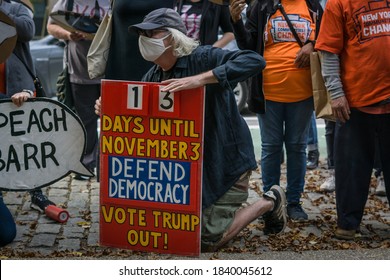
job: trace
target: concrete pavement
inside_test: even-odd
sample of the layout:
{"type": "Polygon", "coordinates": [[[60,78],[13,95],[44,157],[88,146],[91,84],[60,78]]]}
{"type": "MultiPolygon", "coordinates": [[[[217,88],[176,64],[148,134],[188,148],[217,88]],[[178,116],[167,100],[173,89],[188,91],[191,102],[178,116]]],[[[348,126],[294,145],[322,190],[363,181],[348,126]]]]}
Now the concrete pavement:
{"type": "MultiPolygon", "coordinates": [[[[309,215],[310,221],[300,224],[289,222],[286,232],[278,236],[265,236],[262,232],[263,224],[261,219],[255,221],[227,246],[215,253],[202,253],[199,259],[390,259],[390,214],[387,199],[370,195],[361,229],[362,233],[361,239],[357,241],[340,241],[331,237],[336,224],[335,202],[334,193],[320,193],[318,188],[328,174],[322,159],[321,166],[314,171],[307,171],[306,179],[307,183],[305,192],[303,196],[303,206],[309,215]]],[[[25,259],[47,258],[53,259],[182,259],[186,257],[134,252],[127,250],[103,247],[99,246],[99,183],[94,179],[87,181],[77,181],[71,175],[50,186],[43,189],[50,199],[67,210],[72,217],[63,225],[50,219],[41,212],[30,208],[30,196],[24,192],[4,192],[4,200],[11,210],[17,223],[17,237],[13,243],[0,249],[0,258],[25,259]]],[[[258,169],[252,176],[249,203],[257,199],[261,193],[260,173],[258,169]]],[[[285,169],[283,169],[281,186],[285,186],[285,169]]],[[[373,178],[371,194],[376,183],[373,178]]]]}

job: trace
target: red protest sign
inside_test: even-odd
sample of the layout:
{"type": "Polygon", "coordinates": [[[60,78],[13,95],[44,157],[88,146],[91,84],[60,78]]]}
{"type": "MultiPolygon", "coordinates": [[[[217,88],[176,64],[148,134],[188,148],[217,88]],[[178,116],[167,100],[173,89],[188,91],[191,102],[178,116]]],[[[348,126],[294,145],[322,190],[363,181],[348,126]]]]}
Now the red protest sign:
{"type": "Polygon", "coordinates": [[[200,255],[200,227],[203,145],[204,104],[204,88],[171,93],[160,90],[163,86],[157,83],[149,83],[102,80],[101,148],[100,229],[100,245],[144,251],[184,255],[200,255]]]}

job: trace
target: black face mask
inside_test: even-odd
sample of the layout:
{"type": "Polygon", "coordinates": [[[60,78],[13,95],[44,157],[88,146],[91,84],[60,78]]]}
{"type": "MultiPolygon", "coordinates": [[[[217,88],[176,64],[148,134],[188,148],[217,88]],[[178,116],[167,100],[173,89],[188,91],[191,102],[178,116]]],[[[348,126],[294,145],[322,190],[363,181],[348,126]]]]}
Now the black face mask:
{"type": "MultiPolygon", "coordinates": [[[[209,1],[218,5],[222,5],[227,6],[231,4],[229,3],[233,0],[209,0],[209,1]]],[[[250,4],[251,0],[246,0],[245,2],[248,4],[250,4]]]]}

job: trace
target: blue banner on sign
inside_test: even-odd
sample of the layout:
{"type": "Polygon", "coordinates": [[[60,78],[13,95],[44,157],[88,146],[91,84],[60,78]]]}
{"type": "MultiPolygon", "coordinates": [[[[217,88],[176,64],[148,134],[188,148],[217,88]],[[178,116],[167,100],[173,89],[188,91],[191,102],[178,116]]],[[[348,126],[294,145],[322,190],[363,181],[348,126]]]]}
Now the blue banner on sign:
{"type": "Polygon", "coordinates": [[[190,171],[191,163],[174,161],[139,158],[133,158],[117,156],[109,156],[109,169],[108,196],[111,198],[116,198],[173,204],[189,205],[190,200],[190,171]]]}

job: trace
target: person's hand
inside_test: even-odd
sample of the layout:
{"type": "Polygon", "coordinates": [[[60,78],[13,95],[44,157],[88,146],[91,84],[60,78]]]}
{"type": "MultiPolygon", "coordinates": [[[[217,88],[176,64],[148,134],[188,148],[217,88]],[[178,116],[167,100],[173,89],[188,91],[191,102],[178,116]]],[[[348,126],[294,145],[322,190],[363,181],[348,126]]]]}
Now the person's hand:
{"type": "Polygon", "coordinates": [[[15,94],[11,96],[11,99],[14,104],[19,107],[22,106],[25,101],[26,101],[31,97],[30,93],[22,91],[22,92],[15,93],[15,94]]]}
{"type": "Polygon", "coordinates": [[[314,47],[312,43],[307,43],[300,49],[296,55],[296,58],[294,64],[295,64],[297,68],[302,68],[310,66],[310,53],[314,51],[314,47]]]}
{"type": "Polygon", "coordinates": [[[345,96],[344,96],[334,99],[331,100],[331,105],[333,113],[334,116],[339,120],[344,123],[348,120],[349,120],[350,116],[349,116],[351,112],[349,106],[348,102],[345,96]]]}
{"type": "Polygon", "coordinates": [[[94,105],[95,111],[95,113],[100,116],[101,112],[101,97],[99,97],[95,102],[95,107],[94,105]]]}
{"type": "Polygon", "coordinates": [[[207,84],[217,83],[218,81],[211,70],[208,71],[194,76],[193,76],[177,79],[172,79],[166,80],[161,83],[166,84],[168,84],[166,86],[162,88],[162,91],[167,92],[173,92],[190,89],[197,88],[203,86],[207,84]]]}
{"type": "Polygon", "coordinates": [[[74,32],[70,32],[69,36],[69,40],[74,41],[78,41],[86,39],[87,37],[85,33],[77,31],[72,31],[74,32]]]}
{"type": "Polygon", "coordinates": [[[197,74],[196,76],[192,76],[184,78],[176,79],[172,79],[166,80],[161,83],[166,84],[168,84],[166,86],[162,88],[162,91],[167,92],[173,92],[190,89],[197,88],[203,86],[202,81],[201,83],[197,74]]]}
{"type": "Polygon", "coordinates": [[[232,0],[232,1],[229,6],[229,8],[232,20],[235,23],[242,19],[241,14],[245,8],[246,6],[245,0],[232,0]]]}

